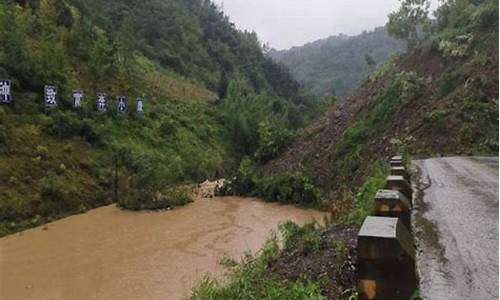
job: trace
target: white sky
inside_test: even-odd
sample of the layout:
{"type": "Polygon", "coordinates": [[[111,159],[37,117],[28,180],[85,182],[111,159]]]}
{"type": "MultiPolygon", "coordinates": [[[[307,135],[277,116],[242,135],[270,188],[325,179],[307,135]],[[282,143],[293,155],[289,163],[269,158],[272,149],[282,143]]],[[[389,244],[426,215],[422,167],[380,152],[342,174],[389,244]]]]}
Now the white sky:
{"type": "MultiPolygon", "coordinates": [[[[355,35],[360,33],[364,30],[370,30],[386,23],[388,14],[399,7],[399,2],[395,0],[213,0],[218,4],[223,6],[224,11],[236,25],[240,29],[245,29],[256,32],[262,42],[268,42],[272,48],[285,49],[295,46],[299,46],[312,41],[341,33],[349,35],[355,35]]],[[[435,6],[438,0],[431,0],[435,6]]]]}

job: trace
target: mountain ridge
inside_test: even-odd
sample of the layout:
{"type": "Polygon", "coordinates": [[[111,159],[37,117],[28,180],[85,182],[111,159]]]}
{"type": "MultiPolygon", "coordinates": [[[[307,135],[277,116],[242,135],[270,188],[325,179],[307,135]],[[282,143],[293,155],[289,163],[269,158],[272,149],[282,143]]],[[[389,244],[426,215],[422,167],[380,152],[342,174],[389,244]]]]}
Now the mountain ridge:
{"type": "Polygon", "coordinates": [[[406,43],[395,39],[389,36],[384,27],[378,27],[371,31],[365,31],[359,35],[349,36],[342,34],[315,41],[302,46],[280,51],[272,50],[268,52],[269,56],[288,67],[292,73],[306,90],[318,96],[328,96],[335,95],[341,98],[347,97],[370,73],[377,65],[389,59],[391,55],[404,52],[406,48],[406,43]]]}

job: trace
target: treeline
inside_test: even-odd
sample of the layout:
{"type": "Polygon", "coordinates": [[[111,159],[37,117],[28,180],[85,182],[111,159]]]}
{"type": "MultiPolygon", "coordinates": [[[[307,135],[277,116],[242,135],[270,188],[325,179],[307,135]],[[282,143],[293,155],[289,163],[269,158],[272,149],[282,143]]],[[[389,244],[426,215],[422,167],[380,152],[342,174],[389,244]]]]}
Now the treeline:
{"type": "Polygon", "coordinates": [[[224,13],[210,0],[191,0],[187,1],[171,0],[121,1],[71,0],[81,11],[107,32],[124,47],[137,50],[150,59],[158,62],[163,67],[174,71],[179,74],[202,81],[209,89],[218,92],[221,99],[225,96],[229,75],[237,73],[247,78],[256,91],[270,90],[280,97],[293,98],[298,94],[298,87],[287,71],[263,55],[260,43],[255,32],[239,31],[224,13]]]}
{"type": "Polygon", "coordinates": [[[260,43],[255,33],[238,31],[225,15],[209,0],[180,1],[176,0],[116,1],[44,0],[18,1],[9,0],[2,3],[1,18],[3,28],[12,28],[1,33],[3,53],[2,67],[20,79],[21,83],[28,88],[39,89],[48,81],[60,87],[71,81],[85,81],[88,86],[102,85],[140,88],[141,75],[146,71],[159,70],[163,72],[171,72],[203,83],[208,89],[217,93],[222,99],[225,95],[229,79],[235,74],[245,77],[256,91],[269,91],[278,96],[290,99],[298,96],[298,85],[286,70],[263,55],[260,43]]]}

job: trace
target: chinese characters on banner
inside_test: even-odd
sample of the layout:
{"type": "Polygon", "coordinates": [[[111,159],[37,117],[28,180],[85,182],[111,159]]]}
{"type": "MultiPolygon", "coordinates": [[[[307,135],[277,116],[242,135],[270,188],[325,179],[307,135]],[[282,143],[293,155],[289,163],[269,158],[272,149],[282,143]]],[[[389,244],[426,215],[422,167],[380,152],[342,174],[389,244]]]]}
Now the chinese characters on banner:
{"type": "Polygon", "coordinates": [[[82,109],[83,105],[83,101],[84,97],[83,91],[79,90],[74,90],[73,92],[74,108],[77,109],[82,109]]]}
{"type": "Polygon", "coordinates": [[[0,104],[10,104],[12,103],[11,88],[11,81],[9,80],[0,80],[0,104]]]}
{"type": "Polygon", "coordinates": [[[97,107],[97,111],[102,112],[106,112],[107,110],[107,103],[106,94],[102,93],[98,93],[97,95],[97,99],[96,103],[97,107]]]}
{"type": "Polygon", "coordinates": [[[136,112],[139,114],[144,114],[144,106],[143,99],[141,98],[137,98],[137,105],[136,112]]]}
{"type": "Polygon", "coordinates": [[[117,99],[117,110],[119,113],[123,113],[126,112],[126,98],[123,96],[119,96],[117,99]]]}
{"type": "MultiPolygon", "coordinates": [[[[51,85],[44,85],[44,104],[46,108],[54,107],[58,107],[58,87],[51,85]]],[[[12,84],[10,80],[4,80],[0,79],[0,104],[11,104],[13,101],[11,91],[12,84]]],[[[79,110],[83,109],[84,99],[84,92],[81,90],[72,90],[73,100],[73,108],[79,110]]],[[[107,95],[104,93],[97,93],[96,108],[98,112],[107,112],[107,95]]],[[[117,113],[124,113],[127,111],[126,96],[117,96],[117,113]]],[[[140,114],[144,114],[144,100],[141,98],[137,98],[136,109],[136,113],[140,114]]]]}
{"type": "Polygon", "coordinates": [[[57,105],[57,87],[50,85],[46,85],[44,89],[45,93],[44,99],[46,108],[47,107],[56,107],[57,105]]]}

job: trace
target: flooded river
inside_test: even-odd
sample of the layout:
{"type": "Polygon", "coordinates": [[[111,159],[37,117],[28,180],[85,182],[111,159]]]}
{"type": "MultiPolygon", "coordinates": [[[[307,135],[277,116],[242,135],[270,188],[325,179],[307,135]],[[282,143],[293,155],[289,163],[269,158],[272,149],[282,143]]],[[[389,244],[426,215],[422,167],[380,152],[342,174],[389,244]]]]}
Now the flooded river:
{"type": "Polygon", "coordinates": [[[254,252],[260,248],[265,240],[281,221],[290,219],[302,223],[313,218],[319,219],[323,216],[320,212],[232,197],[201,199],[185,207],[166,212],[132,212],[120,210],[114,206],[103,207],[81,215],[74,216],[49,224],[47,228],[40,227],[0,239],[0,299],[159,299],[181,299],[189,295],[191,287],[208,272],[220,276],[224,270],[217,262],[225,254],[238,258],[247,250],[254,252]]]}

